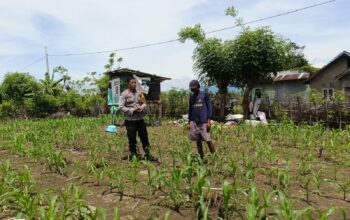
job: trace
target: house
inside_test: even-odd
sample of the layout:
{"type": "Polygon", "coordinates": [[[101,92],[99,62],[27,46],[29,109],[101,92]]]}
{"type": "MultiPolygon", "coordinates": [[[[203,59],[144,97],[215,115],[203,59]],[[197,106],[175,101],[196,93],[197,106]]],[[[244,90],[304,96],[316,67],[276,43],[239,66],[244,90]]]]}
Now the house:
{"type": "Polygon", "coordinates": [[[269,101],[271,103],[275,101],[282,103],[287,102],[293,97],[306,95],[308,89],[308,85],[305,83],[308,78],[310,74],[306,72],[301,72],[297,70],[290,70],[284,71],[278,73],[273,79],[271,83],[267,83],[257,86],[252,90],[251,95],[251,100],[255,100],[261,97],[263,102],[269,101]]]}
{"type": "Polygon", "coordinates": [[[324,98],[329,98],[333,96],[335,91],[344,91],[345,95],[350,99],[350,53],[346,51],[343,51],[326,65],[317,72],[306,81],[310,86],[310,88],[315,89],[323,94],[324,98]]]}

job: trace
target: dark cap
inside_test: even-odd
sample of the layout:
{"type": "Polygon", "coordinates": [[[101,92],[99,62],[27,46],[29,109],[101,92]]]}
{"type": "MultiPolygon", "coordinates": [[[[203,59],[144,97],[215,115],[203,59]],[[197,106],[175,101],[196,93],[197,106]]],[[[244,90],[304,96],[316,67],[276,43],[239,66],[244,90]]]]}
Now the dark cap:
{"type": "Polygon", "coordinates": [[[199,84],[198,80],[192,80],[189,84],[189,88],[192,89],[199,89],[200,88],[200,84],[199,84]]]}

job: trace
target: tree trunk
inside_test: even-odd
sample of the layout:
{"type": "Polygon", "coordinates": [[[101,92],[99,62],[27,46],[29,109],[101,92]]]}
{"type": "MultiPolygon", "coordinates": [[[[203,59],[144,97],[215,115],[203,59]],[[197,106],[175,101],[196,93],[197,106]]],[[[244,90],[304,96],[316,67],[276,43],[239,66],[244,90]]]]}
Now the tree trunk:
{"type": "Polygon", "coordinates": [[[228,84],[226,83],[218,83],[219,91],[219,101],[220,105],[219,116],[219,120],[223,121],[225,118],[225,112],[226,102],[228,90],[227,91],[228,84]]]}
{"type": "Polygon", "coordinates": [[[242,104],[243,110],[243,114],[245,119],[249,119],[249,112],[250,112],[249,108],[249,104],[250,96],[249,98],[250,93],[253,88],[253,86],[248,86],[245,90],[242,104]]]}

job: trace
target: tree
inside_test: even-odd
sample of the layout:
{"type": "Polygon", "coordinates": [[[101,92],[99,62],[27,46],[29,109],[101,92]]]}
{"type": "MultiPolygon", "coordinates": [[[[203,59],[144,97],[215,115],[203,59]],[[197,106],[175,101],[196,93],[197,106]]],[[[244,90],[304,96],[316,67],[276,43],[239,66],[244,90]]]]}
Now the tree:
{"type": "Polygon", "coordinates": [[[226,104],[227,88],[228,85],[233,85],[243,89],[244,95],[242,103],[245,117],[247,118],[249,113],[249,94],[254,87],[259,84],[271,81],[278,71],[298,68],[309,65],[307,60],[306,60],[302,51],[304,47],[299,46],[295,43],[276,35],[268,28],[264,27],[253,30],[243,25],[243,19],[237,17],[238,12],[232,6],[226,10],[226,14],[235,18],[236,25],[242,27],[242,32],[233,40],[227,40],[223,42],[217,38],[206,38],[204,32],[199,24],[191,28],[184,28],[179,32],[180,41],[184,42],[185,40],[190,39],[197,43],[193,57],[195,61],[194,68],[198,74],[201,80],[218,85],[220,97],[220,117],[223,118],[225,113],[224,109],[226,104]]]}
{"type": "Polygon", "coordinates": [[[67,69],[61,66],[57,66],[59,67],[54,68],[51,76],[46,71],[44,80],[40,80],[41,83],[44,91],[47,94],[57,96],[62,92],[64,87],[65,87],[68,80],[70,80],[70,78],[67,73],[68,71],[67,69]],[[55,79],[55,73],[59,73],[63,76],[60,79],[56,80],[55,79]],[[60,84],[63,80],[63,86],[60,84]]]}
{"type": "Polygon", "coordinates": [[[289,69],[292,67],[288,61],[290,59],[294,59],[293,52],[291,49],[290,43],[282,38],[277,36],[268,28],[258,28],[255,30],[246,30],[240,33],[238,37],[234,40],[234,44],[232,52],[233,60],[231,68],[234,73],[235,71],[234,84],[244,90],[243,103],[242,101],[244,115],[247,119],[249,112],[249,96],[252,89],[259,84],[271,81],[273,76],[275,76],[278,71],[289,69]]]}
{"type": "Polygon", "coordinates": [[[39,91],[40,89],[40,85],[35,78],[27,73],[13,72],[14,73],[9,73],[5,75],[3,82],[0,87],[0,92],[2,95],[2,99],[5,100],[12,100],[16,102],[18,104],[22,104],[25,98],[28,98],[33,96],[35,92],[39,91]]]}
{"type": "Polygon", "coordinates": [[[219,90],[220,108],[219,116],[222,120],[225,116],[225,110],[227,94],[228,93],[227,88],[230,84],[234,76],[234,72],[230,68],[232,60],[232,56],[231,56],[233,45],[233,41],[223,41],[217,38],[206,38],[206,37],[199,23],[193,27],[187,27],[182,29],[179,33],[180,41],[184,42],[189,39],[190,39],[197,43],[197,47],[195,48],[193,58],[195,62],[194,65],[194,70],[198,75],[200,81],[208,85],[217,85],[219,90]]]}

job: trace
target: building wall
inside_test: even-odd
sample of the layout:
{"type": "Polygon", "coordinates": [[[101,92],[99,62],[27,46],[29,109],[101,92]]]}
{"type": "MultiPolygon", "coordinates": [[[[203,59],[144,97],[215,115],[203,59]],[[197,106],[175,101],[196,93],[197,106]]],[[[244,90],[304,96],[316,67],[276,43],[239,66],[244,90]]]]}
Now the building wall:
{"type": "Polygon", "coordinates": [[[346,75],[348,76],[343,77],[341,80],[342,87],[345,95],[347,96],[348,100],[350,100],[350,75],[346,75]]]}
{"type": "Polygon", "coordinates": [[[276,82],[272,84],[267,84],[259,86],[253,89],[252,94],[252,99],[254,99],[255,95],[255,89],[262,89],[262,92],[266,99],[266,94],[269,98],[271,103],[275,100],[279,102],[288,102],[291,98],[295,98],[297,96],[303,96],[303,98],[306,98],[307,92],[309,86],[302,81],[283,81],[281,82],[276,82]]]}
{"type": "Polygon", "coordinates": [[[323,92],[323,88],[333,88],[336,90],[342,90],[342,82],[339,80],[335,80],[335,77],[345,71],[348,67],[348,62],[347,58],[341,58],[321,72],[314,78],[310,81],[310,88],[318,90],[319,92],[323,92]]]}

